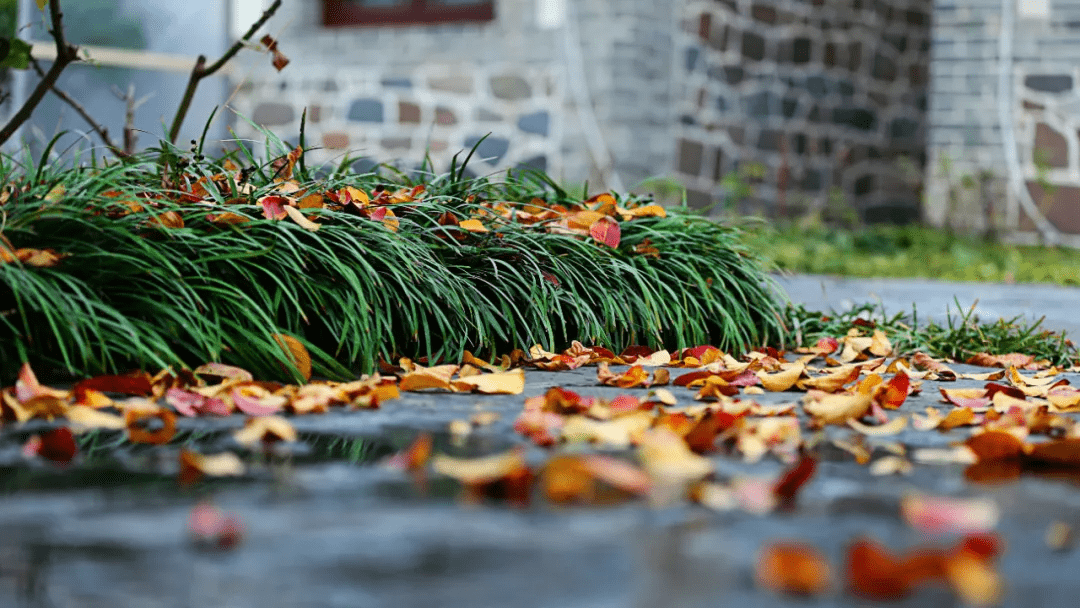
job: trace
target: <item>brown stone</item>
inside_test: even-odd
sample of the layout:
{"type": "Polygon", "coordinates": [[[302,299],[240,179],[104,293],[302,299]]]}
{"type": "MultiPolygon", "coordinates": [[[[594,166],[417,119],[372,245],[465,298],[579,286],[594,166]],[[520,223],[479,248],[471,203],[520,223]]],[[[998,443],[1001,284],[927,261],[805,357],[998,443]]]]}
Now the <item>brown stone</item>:
{"type": "Polygon", "coordinates": [[[1037,123],[1033,152],[1035,156],[1034,160],[1037,165],[1042,164],[1051,167],[1068,167],[1068,144],[1064,136],[1044,123],[1037,123]]]}
{"type": "Polygon", "coordinates": [[[443,91],[461,94],[467,94],[473,92],[473,81],[471,76],[466,74],[458,75],[436,76],[428,78],[429,87],[434,90],[443,91]]]}
{"type": "MultiPolygon", "coordinates": [[[[1033,200],[1041,209],[1050,223],[1060,231],[1067,234],[1080,234],[1080,188],[1069,186],[1057,186],[1052,189],[1052,193],[1047,193],[1038,182],[1028,182],[1027,186],[1033,200]]],[[[1024,213],[1020,227],[1034,230],[1034,223],[1024,213]]]]}
{"type": "Polygon", "coordinates": [[[485,108],[478,108],[475,113],[475,120],[482,122],[501,122],[503,119],[502,115],[485,108]]]}
{"type": "Polygon", "coordinates": [[[316,123],[320,122],[321,118],[321,105],[312,105],[307,107],[306,120],[311,123],[316,123]]]}
{"type": "Polygon", "coordinates": [[[441,152],[446,151],[449,147],[448,142],[440,140],[435,140],[430,142],[427,149],[431,152],[441,152]]]}
{"type": "Polygon", "coordinates": [[[437,107],[435,111],[435,120],[436,124],[446,126],[457,124],[457,118],[453,111],[444,107],[437,107]]]}
{"type": "Polygon", "coordinates": [[[399,102],[398,111],[399,123],[416,124],[420,123],[421,113],[420,107],[417,104],[408,102],[399,102]]]}
{"type": "Polygon", "coordinates": [[[275,102],[264,102],[255,107],[251,118],[254,123],[264,126],[277,126],[289,124],[295,119],[295,111],[291,104],[275,102]]]}
{"type": "Polygon", "coordinates": [[[383,138],[380,143],[383,148],[389,150],[402,150],[411,148],[411,139],[406,137],[407,138],[383,138]]]}
{"type": "Polygon", "coordinates": [[[745,129],[742,127],[730,127],[728,131],[729,136],[733,143],[739,145],[743,145],[745,142],[745,129]]]}
{"type": "Polygon", "coordinates": [[[711,23],[711,13],[702,13],[699,18],[698,35],[701,40],[708,40],[711,23]]]}
{"type": "Polygon", "coordinates": [[[324,148],[335,150],[348,149],[350,141],[348,134],[341,132],[327,132],[322,135],[322,144],[324,148]]]}
{"type": "Polygon", "coordinates": [[[764,23],[771,24],[775,23],[777,19],[777,12],[774,7],[763,4],[754,4],[751,10],[752,17],[756,20],[764,23]]]}
{"type": "Polygon", "coordinates": [[[679,149],[678,170],[682,173],[695,176],[699,175],[702,165],[702,159],[704,151],[704,147],[702,143],[690,140],[679,139],[679,149]]]}
{"type": "Polygon", "coordinates": [[[1023,109],[1036,110],[1044,110],[1046,106],[1027,100],[1023,100],[1022,105],[1023,109]]]}

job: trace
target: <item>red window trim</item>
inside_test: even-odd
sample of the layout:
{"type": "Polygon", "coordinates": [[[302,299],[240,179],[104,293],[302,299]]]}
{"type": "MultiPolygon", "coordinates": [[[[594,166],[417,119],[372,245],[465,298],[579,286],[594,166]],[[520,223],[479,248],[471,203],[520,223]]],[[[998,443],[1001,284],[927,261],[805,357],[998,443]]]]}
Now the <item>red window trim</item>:
{"type": "Polygon", "coordinates": [[[323,0],[323,24],[328,27],[406,25],[441,23],[463,21],[489,21],[494,19],[494,0],[479,0],[475,5],[459,6],[439,5],[430,0],[411,0],[409,7],[366,7],[344,0],[323,0]]]}

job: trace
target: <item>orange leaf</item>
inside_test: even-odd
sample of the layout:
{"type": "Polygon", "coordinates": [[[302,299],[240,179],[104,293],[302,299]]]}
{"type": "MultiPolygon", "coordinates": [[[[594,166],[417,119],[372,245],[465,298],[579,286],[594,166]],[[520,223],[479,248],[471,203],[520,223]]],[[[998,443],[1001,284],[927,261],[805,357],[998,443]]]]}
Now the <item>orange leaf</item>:
{"type": "Polygon", "coordinates": [[[289,360],[305,381],[309,381],[312,373],[312,365],[310,355],[305,346],[297,338],[284,334],[273,334],[274,340],[286,353],[289,360]]]}
{"type": "Polygon", "coordinates": [[[777,542],[764,547],[758,557],[755,568],[755,578],[759,586],[778,592],[805,596],[822,594],[828,590],[831,585],[832,575],[826,558],[814,547],[805,543],[789,542],[777,542]]]}
{"type": "Polygon", "coordinates": [[[621,231],[618,222],[612,218],[605,216],[593,224],[589,230],[593,239],[612,248],[617,248],[620,242],[621,236],[621,231]]]}
{"type": "Polygon", "coordinates": [[[967,439],[965,443],[976,455],[980,461],[1005,460],[1019,458],[1023,453],[1023,444],[1016,436],[1006,431],[990,430],[978,435],[974,435],[967,439]]]}
{"type": "Polygon", "coordinates": [[[846,576],[848,589],[855,595],[876,600],[898,600],[910,593],[911,587],[908,573],[903,562],[871,539],[858,539],[847,550],[846,576]]]}
{"type": "Polygon", "coordinates": [[[164,444],[171,440],[176,430],[176,416],[170,411],[159,407],[150,402],[134,406],[128,405],[124,411],[124,420],[127,428],[129,440],[135,443],[164,444]]]}
{"type": "Polygon", "coordinates": [[[910,379],[907,374],[901,372],[896,375],[878,391],[876,391],[875,399],[881,407],[889,409],[897,409],[901,407],[908,395],[910,387],[910,379]]]}

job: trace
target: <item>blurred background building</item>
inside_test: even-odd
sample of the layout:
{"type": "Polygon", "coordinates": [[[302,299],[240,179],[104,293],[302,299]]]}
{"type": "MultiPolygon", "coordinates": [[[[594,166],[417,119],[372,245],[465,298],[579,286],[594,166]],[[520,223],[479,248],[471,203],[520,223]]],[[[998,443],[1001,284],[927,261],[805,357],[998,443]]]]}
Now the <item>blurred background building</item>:
{"type": "MultiPolygon", "coordinates": [[[[833,222],[924,222],[1026,240],[1080,245],[1080,72],[1080,0],[288,0],[267,28],[292,63],[279,73],[258,53],[241,53],[229,74],[199,92],[183,138],[197,137],[215,104],[229,108],[209,126],[211,139],[239,138],[261,146],[267,129],[294,146],[304,125],[309,162],[336,164],[348,159],[359,170],[387,161],[411,171],[429,157],[437,170],[446,170],[455,154],[477,146],[469,169],[480,176],[514,168],[540,168],[567,185],[682,194],[692,206],[775,217],[819,216],[833,222]]],[[[113,18],[75,18],[87,32],[72,26],[72,40],[213,58],[245,31],[271,0],[193,1],[182,6],[162,0],[84,0],[64,3],[66,12],[104,10],[113,18]]],[[[111,129],[118,133],[124,109],[109,89],[135,80],[137,93],[152,92],[160,105],[139,108],[144,145],[154,145],[171,117],[186,75],[145,69],[79,66],[68,69],[66,87],[90,96],[111,129]]],[[[86,131],[54,98],[37,110],[31,135],[42,141],[61,124],[86,131]]]]}

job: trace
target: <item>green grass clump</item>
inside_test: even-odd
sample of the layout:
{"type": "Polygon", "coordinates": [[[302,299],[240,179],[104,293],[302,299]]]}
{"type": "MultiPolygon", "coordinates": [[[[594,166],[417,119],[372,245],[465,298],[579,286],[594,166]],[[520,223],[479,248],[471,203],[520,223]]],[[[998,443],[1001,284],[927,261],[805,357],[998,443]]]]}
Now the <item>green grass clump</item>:
{"type": "Polygon", "coordinates": [[[808,310],[800,305],[789,306],[785,315],[791,329],[789,340],[792,345],[813,345],[822,337],[840,338],[857,325],[865,332],[870,328],[882,329],[898,353],[905,355],[920,351],[938,358],[942,357],[962,362],[979,353],[999,354],[1018,353],[1034,356],[1036,360],[1048,360],[1053,365],[1069,366],[1080,365],[1080,349],[1062,333],[1041,329],[1041,319],[1031,322],[1018,317],[982,323],[974,314],[974,306],[964,311],[957,302],[958,315],[948,314],[944,326],[932,321],[920,325],[916,308],[909,314],[902,312],[888,316],[879,304],[865,303],[843,312],[831,311],[827,313],[808,310]]]}
{"type": "Polygon", "coordinates": [[[747,241],[750,247],[781,269],[798,272],[864,277],[916,277],[946,280],[1030,283],[1050,283],[1069,286],[1080,286],[1080,251],[1074,249],[1010,245],[982,238],[957,235],[948,231],[920,226],[890,226],[880,225],[854,230],[817,227],[805,228],[790,225],[781,227],[763,227],[747,231],[747,241]]]}
{"type": "MultiPolygon", "coordinates": [[[[351,173],[347,164],[319,176],[298,163],[293,178],[300,190],[318,194],[351,185],[367,192],[425,185],[421,200],[390,206],[398,218],[397,232],[361,215],[326,209],[303,210],[317,217],[321,229],[310,232],[291,220],[266,220],[257,200],[280,187],[281,163],[257,162],[245,149],[216,160],[161,149],[123,162],[63,167],[7,157],[0,159],[0,182],[5,189],[2,232],[14,248],[50,249],[66,256],[54,268],[0,263],[0,337],[8,347],[0,351],[0,373],[9,381],[23,361],[77,375],[222,361],[240,365],[263,377],[283,377],[286,355],[273,336],[282,333],[300,340],[311,353],[316,375],[342,379],[373,370],[380,359],[407,356],[456,362],[465,349],[485,356],[538,343],[559,350],[575,339],[616,348],[637,344],[674,348],[710,343],[733,351],[783,338],[780,297],[764,268],[741,243],[738,230],[713,223],[682,208],[668,209],[667,218],[647,217],[620,222],[623,240],[615,250],[582,236],[550,232],[545,222],[533,225],[486,216],[485,202],[502,202],[518,210],[538,196],[551,205],[581,205],[581,201],[538,174],[513,174],[501,179],[465,177],[461,164],[444,174],[351,173]],[[483,217],[491,232],[471,233],[439,223],[444,216],[483,217]],[[211,222],[207,217],[227,210],[250,220],[234,225],[211,222]],[[183,227],[164,227],[155,221],[168,211],[183,219],[183,227]],[[225,174],[205,182],[207,196],[190,196],[195,181],[225,174]],[[242,176],[224,167],[226,159],[246,166],[242,176]],[[647,240],[659,257],[635,251],[647,240]]],[[[618,202],[631,207],[648,201],[625,197],[618,202]]]]}

